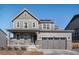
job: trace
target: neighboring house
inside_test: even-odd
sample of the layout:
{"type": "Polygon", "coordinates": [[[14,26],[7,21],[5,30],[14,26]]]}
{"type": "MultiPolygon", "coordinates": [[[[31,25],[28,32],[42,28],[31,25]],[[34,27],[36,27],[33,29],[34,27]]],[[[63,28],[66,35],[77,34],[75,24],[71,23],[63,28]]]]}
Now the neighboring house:
{"type": "Polygon", "coordinates": [[[74,16],[73,17],[69,23],[66,27],[65,29],[68,30],[74,30],[76,32],[73,32],[72,36],[72,40],[74,43],[79,42],[79,14],[78,14],[74,16]]]}
{"type": "Polygon", "coordinates": [[[72,49],[72,31],[68,30],[60,30],[56,29],[56,27],[55,23],[51,20],[45,20],[47,19],[43,20],[40,20],[36,17],[31,14],[30,12],[25,9],[21,11],[17,16],[13,18],[12,22],[13,24],[13,28],[11,29],[9,29],[7,30],[11,33],[13,33],[13,37],[11,38],[10,36],[10,40],[8,42],[8,46],[15,47],[15,46],[20,47],[27,47],[29,45],[34,44],[40,46],[42,47],[40,48],[47,49],[72,49]]]}
{"type": "Polygon", "coordinates": [[[4,31],[0,29],[0,48],[3,48],[1,47],[6,48],[7,44],[7,36],[6,38],[7,35],[4,31]]]}

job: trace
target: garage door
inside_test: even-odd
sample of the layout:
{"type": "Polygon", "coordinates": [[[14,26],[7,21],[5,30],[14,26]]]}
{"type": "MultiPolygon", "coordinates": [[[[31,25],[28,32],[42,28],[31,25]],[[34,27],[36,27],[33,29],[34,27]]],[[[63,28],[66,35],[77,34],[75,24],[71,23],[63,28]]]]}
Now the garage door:
{"type": "Polygon", "coordinates": [[[45,49],[65,49],[66,47],[66,38],[61,38],[55,37],[57,38],[51,38],[43,37],[42,40],[42,48],[45,49]]]}

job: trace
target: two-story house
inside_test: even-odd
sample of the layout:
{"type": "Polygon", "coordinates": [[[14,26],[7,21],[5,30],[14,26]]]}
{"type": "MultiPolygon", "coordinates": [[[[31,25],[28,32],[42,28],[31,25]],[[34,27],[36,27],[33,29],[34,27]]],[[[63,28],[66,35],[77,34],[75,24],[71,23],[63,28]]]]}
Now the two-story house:
{"type": "Polygon", "coordinates": [[[13,33],[13,37],[10,37],[10,35],[9,35],[10,39],[8,41],[8,46],[15,47],[27,47],[29,45],[33,44],[41,46],[41,48],[46,49],[71,49],[72,47],[72,31],[70,30],[62,30],[56,29],[56,27],[55,22],[54,22],[51,20],[45,20],[47,19],[43,20],[40,20],[36,17],[31,14],[28,10],[24,9],[18,14],[18,15],[14,17],[12,21],[13,25],[13,28],[12,29],[8,29],[9,32],[12,33],[13,33]]]}

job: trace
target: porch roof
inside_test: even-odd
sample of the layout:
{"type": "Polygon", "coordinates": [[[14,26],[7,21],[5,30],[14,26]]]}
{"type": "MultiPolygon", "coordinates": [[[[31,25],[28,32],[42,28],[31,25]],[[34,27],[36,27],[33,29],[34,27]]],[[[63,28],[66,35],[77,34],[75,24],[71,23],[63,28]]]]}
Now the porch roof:
{"type": "Polygon", "coordinates": [[[33,29],[35,30],[31,29],[27,30],[29,29],[9,29],[6,31],[13,32],[11,33],[16,32],[24,32],[33,33],[39,31],[37,29],[33,29]]]}
{"type": "Polygon", "coordinates": [[[73,33],[75,31],[73,30],[50,30],[52,31],[48,30],[45,31],[43,30],[41,31],[40,29],[40,32],[46,32],[57,33],[73,33]]]}

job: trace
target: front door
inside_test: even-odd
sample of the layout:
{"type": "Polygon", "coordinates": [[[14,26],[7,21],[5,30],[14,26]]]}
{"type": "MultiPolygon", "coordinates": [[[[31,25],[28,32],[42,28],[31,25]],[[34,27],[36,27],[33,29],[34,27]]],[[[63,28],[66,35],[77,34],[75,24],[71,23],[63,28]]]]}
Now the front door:
{"type": "Polygon", "coordinates": [[[19,41],[20,38],[20,34],[16,34],[18,35],[16,36],[19,41]]]}
{"type": "Polygon", "coordinates": [[[37,36],[35,34],[33,39],[34,43],[34,45],[37,39],[37,36]]]}

